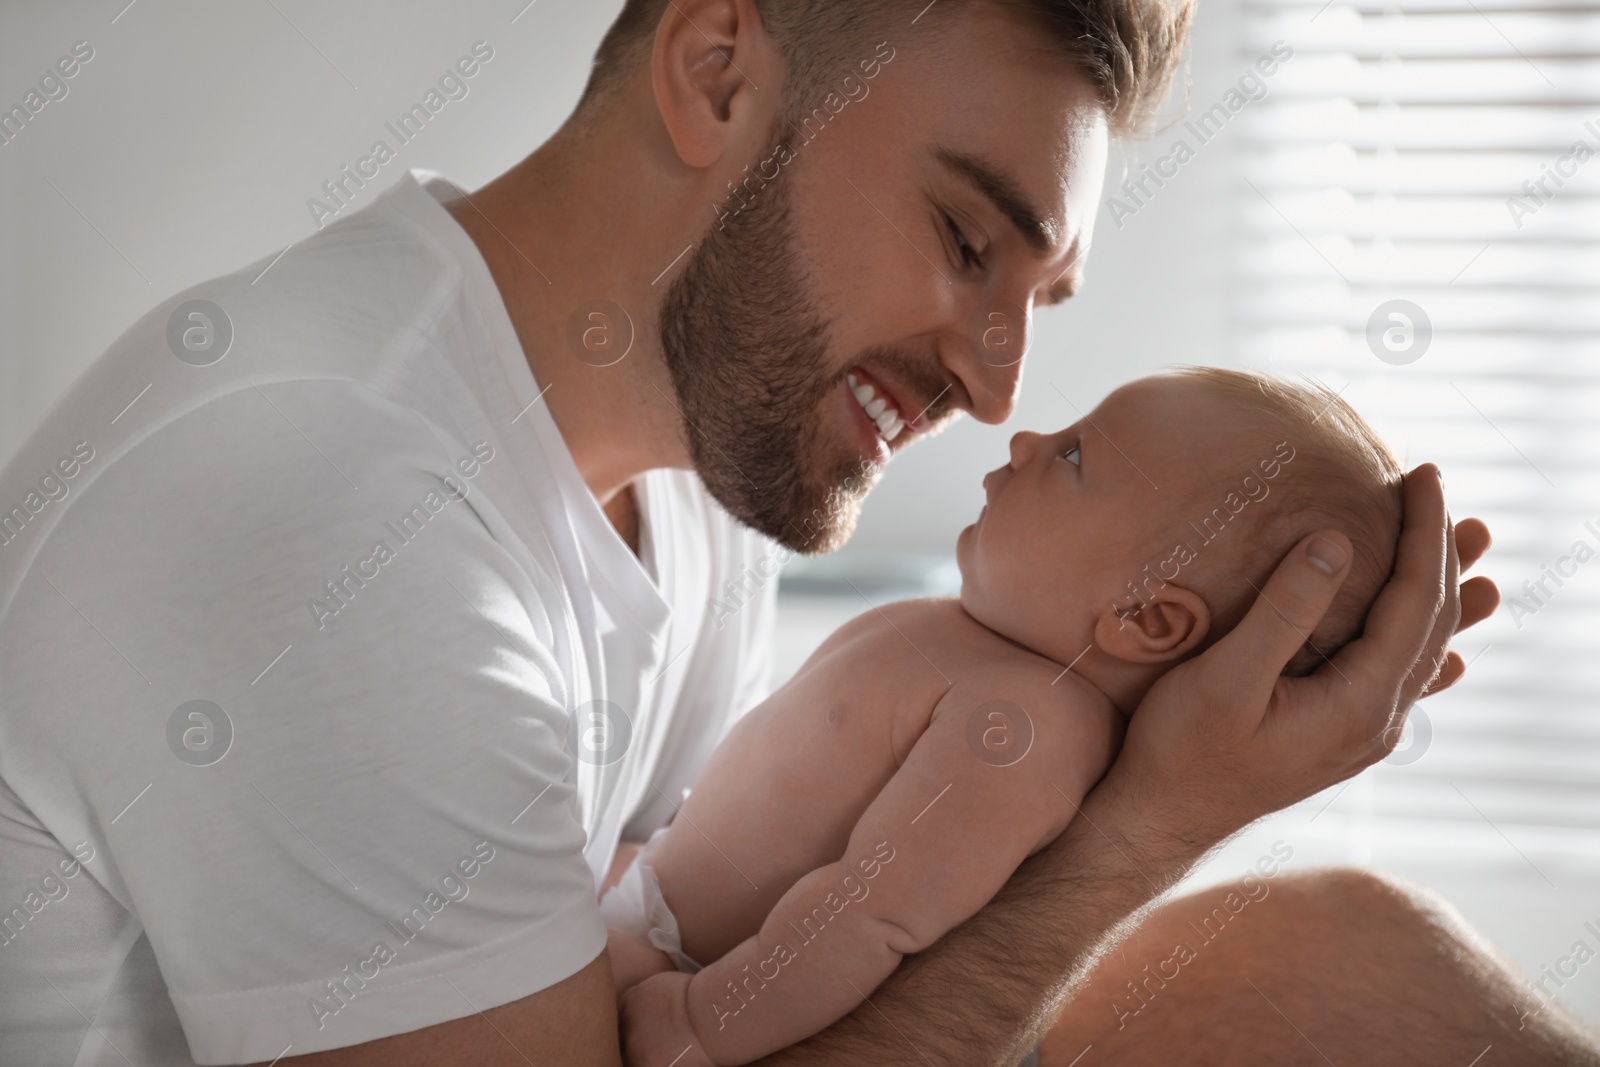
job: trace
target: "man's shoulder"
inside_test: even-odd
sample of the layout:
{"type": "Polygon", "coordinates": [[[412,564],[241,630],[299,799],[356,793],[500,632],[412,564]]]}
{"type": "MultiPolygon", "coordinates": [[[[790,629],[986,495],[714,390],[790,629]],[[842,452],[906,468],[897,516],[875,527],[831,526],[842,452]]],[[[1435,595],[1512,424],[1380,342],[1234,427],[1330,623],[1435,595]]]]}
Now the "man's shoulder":
{"type": "Polygon", "coordinates": [[[462,299],[463,273],[459,263],[415,219],[414,196],[427,196],[410,183],[387,192],[365,208],[304,239],[265,254],[235,270],[196,283],[155,305],[118,336],[91,365],[52,417],[71,415],[70,404],[129,402],[115,387],[139,377],[152,388],[136,404],[111,412],[124,433],[136,433],[158,413],[244,386],[300,378],[382,382],[391,373],[388,367],[410,347],[424,347],[432,324],[462,299]]]}
{"type": "Polygon", "coordinates": [[[428,195],[404,186],[386,192],[365,208],[300,241],[267,254],[237,270],[202,282],[160,304],[107,353],[132,344],[223,377],[233,354],[235,367],[255,359],[255,372],[292,368],[311,376],[359,378],[381,376],[383,366],[410,347],[422,347],[434,333],[433,324],[462,302],[466,282],[461,265],[414,216],[416,208],[407,194],[428,195]],[[233,353],[222,351],[231,340],[233,353]]]}
{"type": "Polygon", "coordinates": [[[0,471],[0,577],[29,541],[36,542],[95,485],[121,482],[132,497],[141,495],[128,481],[145,475],[165,484],[164,495],[188,486],[222,501],[235,491],[268,496],[284,483],[272,472],[297,460],[298,448],[266,447],[274,426],[323,461],[331,474],[354,481],[349,467],[395,439],[427,439],[425,423],[404,401],[405,361],[431,344],[429,317],[443,315],[460,284],[459,270],[379,203],[282,252],[191,287],[157,304],[122,333],[78,378],[0,471]],[[214,448],[253,433],[262,439],[241,470],[207,461],[214,448]],[[160,453],[180,465],[166,470],[122,461],[133,452],[160,453]]]}

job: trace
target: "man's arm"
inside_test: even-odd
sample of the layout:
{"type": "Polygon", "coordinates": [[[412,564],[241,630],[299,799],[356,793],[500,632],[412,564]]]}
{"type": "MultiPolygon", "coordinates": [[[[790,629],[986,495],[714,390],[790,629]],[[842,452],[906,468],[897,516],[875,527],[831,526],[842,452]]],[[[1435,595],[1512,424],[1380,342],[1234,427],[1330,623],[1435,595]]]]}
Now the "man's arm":
{"type": "Polygon", "coordinates": [[[558,984],[520,1000],[444,1023],[350,1047],[272,1061],[279,1067],[479,1067],[525,1067],[529,1062],[574,1067],[618,1067],[621,1063],[613,982],[607,954],[603,951],[591,964],[558,984]]]}
{"type": "MultiPolygon", "coordinates": [[[[1491,582],[1477,578],[1458,589],[1457,533],[1449,523],[1437,470],[1425,465],[1406,478],[1406,517],[1395,573],[1371,612],[1364,635],[1307,679],[1285,679],[1278,674],[1326,611],[1349,568],[1349,541],[1336,532],[1309,536],[1287,556],[1242,624],[1209,652],[1167,674],[1136,711],[1117,761],[1060,838],[1023,865],[987,908],[901,967],[867,1003],[830,1029],[760,1063],[790,1065],[897,1063],[1015,1064],[1040,1038],[1080,986],[1094,961],[1135,926],[1144,909],[1180,879],[1205,853],[1250,822],[1349,777],[1384,756],[1396,743],[1405,714],[1419,695],[1451,685],[1463,672],[1460,658],[1446,649],[1451,634],[1490,615],[1499,599],[1491,582]],[[1331,573],[1317,561],[1339,558],[1331,573]]],[[[1487,528],[1471,519],[1459,531],[1461,556],[1469,567],[1489,545],[1487,528]]]]}
{"type": "Polygon", "coordinates": [[[859,1009],[823,1033],[758,1062],[763,1065],[926,1064],[1014,1064],[1038,1042],[1102,953],[1119,941],[1147,907],[1207,851],[1155,833],[1128,833],[1129,824],[1138,827],[1138,807],[1108,782],[1096,788],[1082,804],[1080,814],[1052,844],[1023,863],[987,907],[924,952],[908,958],[859,1009]]]}

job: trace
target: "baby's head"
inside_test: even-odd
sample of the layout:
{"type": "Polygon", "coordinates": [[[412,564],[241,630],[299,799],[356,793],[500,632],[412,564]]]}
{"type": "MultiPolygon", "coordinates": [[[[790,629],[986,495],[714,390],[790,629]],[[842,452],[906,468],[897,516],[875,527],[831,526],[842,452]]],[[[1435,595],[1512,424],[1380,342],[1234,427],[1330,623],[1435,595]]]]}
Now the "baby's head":
{"type": "Polygon", "coordinates": [[[987,627],[1066,665],[1090,649],[1080,673],[1137,675],[1150,683],[1164,670],[1202,651],[1236,626],[1285,555],[1310,532],[1331,527],[1348,535],[1355,551],[1351,569],[1330,610],[1284,673],[1307,674],[1360,632],[1369,608],[1391,571],[1401,523],[1401,471],[1393,454],[1347,403],[1331,391],[1244,371],[1188,368],[1126,384],[1079,422],[1054,435],[1019,432],[1011,441],[1011,463],[984,477],[988,504],[957,541],[964,608],[987,627]]]}

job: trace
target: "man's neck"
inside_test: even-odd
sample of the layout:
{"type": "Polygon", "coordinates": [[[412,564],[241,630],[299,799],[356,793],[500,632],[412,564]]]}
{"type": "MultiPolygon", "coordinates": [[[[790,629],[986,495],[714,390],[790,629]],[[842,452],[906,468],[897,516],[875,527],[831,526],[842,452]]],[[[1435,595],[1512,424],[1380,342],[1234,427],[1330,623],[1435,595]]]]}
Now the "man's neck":
{"type": "Polygon", "coordinates": [[[604,510],[608,519],[635,556],[640,555],[640,519],[636,493],[631,483],[613,495],[609,502],[604,504],[604,510]]]}
{"type": "MultiPolygon", "coordinates": [[[[610,505],[638,474],[658,466],[692,467],[654,326],[661,289],[651,286],[652,279],[690,239],[661,224],[661,203],[648,223],[638,173],[620,162],[629,153],[610,154],[604,133],[579,138],[562,133],[492,183],[445,206],[478,247],[496,284],[542,396],[586,484],[610,515],[610,505]],[[625,357],[605,367],[580,357],[569,338],[573,321],[582,321],[578,335],[590,324],[578,308],[601,299],[624,309],[631,324],[632,344],[625,357]],[[615,165],[603,168],[595,161],[609,156],[615,165]]],[[[615,322],[616,337],[626,338],[627,324],[615,322]]],[[[619,514],[632,514],[632,504],[625,504],[619,514]]]]}

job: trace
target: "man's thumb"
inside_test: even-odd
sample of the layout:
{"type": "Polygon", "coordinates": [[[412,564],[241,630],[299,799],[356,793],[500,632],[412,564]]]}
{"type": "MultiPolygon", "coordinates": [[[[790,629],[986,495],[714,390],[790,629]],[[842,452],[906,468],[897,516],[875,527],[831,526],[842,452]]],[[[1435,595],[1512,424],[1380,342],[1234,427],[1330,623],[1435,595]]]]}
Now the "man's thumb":
{"type": "Polygon", "coordinates": [[[1292,658],[1307,641],[1328,610],[1349,571],[1352,554],[1349,538],[1335,530],[1322,530],[1307,536],[1290,551],[1258,594],[1256,601],[1227,642],[1234,652],[1228,669],[1238,672],[1233,677],[1270,688],[1292,658]]]}

